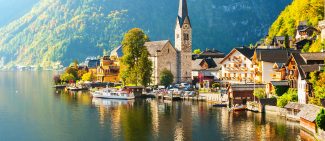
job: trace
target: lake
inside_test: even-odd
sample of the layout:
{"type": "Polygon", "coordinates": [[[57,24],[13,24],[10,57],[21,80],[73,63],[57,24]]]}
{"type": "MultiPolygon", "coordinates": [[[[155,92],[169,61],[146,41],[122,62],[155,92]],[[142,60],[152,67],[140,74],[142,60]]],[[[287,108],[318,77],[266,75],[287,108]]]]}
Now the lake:
{"type": "Polygon", "coordinates": [[[128,101],[92,99],[88,92],[82,92],[74,93],[54,90],[52,87],[52,78],[55,72],[46,71],[42,72],[0,72],[0,141],[99,141],[108,140],[144,141],[148,140],[169,141],[174,140],[183,141],[192,141],[233,140],[237,141],[241,140],[245,141],[254,140],[306,140],[311,139],[308,135],[300,129],[298,123],[287,121],[279,116],[248,112],[230,112],[225,108],[216,108],[205,102],[193,102],[189,101],[177,102],[162,101],[154,99],[128,101]]]}

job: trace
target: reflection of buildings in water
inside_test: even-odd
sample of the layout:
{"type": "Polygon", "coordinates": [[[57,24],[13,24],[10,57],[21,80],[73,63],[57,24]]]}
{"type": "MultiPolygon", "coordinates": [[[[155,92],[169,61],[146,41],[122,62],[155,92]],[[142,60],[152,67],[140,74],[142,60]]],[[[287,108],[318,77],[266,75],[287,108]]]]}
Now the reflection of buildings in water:
{"type": "Polygon", "coordinates": [[[174,141],[184,141],[185,140],[184,137],[184,133],[182,125],[179,121],[176,125],[174,135],[174,141]]]}
{"type": "Polygon", "coordinates": [[[99,121],[100,125],[105,126],[105,122],[107,117],[110,117],[111,121],[110,121],[112,136],[115,139],[119,139],[119,138],[121,134],[121,111],[123,107],[124,106],[128,106],[126,107],[133,106],[134,101],[118,100],[111,99],[107,99],[93,98],[92,101],[93,105],[95,105],[99,110],[99,121]]]}
{"type": "Polygon", "coordinates": [[[159,135],[159,113],[158,104],[156,100],[152,100],[151,102],[150,100],[151,114],[152,112],[151,118],[152,116],[152,127],[154,138],[157,138],[159,135]]]}

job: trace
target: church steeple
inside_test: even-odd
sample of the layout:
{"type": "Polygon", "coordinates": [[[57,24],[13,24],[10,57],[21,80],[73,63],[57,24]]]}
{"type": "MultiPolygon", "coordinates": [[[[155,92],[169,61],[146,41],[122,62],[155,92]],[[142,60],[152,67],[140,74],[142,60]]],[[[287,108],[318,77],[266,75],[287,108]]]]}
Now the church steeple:
{"type": "Polygon", "coordinates": [[[190,20],[188,14],[187,0],[180,0],[179,2],[178,17],[179,23],[181,27],[186,20],[187,19],[190,25],[190,20]]]}

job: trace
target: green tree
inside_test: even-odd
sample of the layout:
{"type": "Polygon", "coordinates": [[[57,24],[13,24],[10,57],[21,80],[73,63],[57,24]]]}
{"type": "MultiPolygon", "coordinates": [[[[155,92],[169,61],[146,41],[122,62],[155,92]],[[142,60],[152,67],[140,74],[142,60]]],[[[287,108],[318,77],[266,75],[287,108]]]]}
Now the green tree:
{"type": "Polygon", "coordinates": [[[253,93],[254,96],[260,99],[262,98],[266,98],[266,93],[264,88],[256,88],[253,93]]]}
{"type": "Polygon", "coordinates": [[[76,80],[78,77],[78,69],[77,69],[74,67],[67,67],[65,71],[65,73],[70,74],[72,74],[76,80]]]}
{"type": "Polygon", "coordinates": [[[65,82],[68,82],[73,80],[74,82],[76,80],[74,76],[75,75],[73,75],[69,73],[63,73],[60,77],[61,80],[65,82]]]}
{"type": "Polygon", "coordinates": [[[311,100],[309,102],[310,104],[321,105],[320,100],[320,99],[324,99],[325,97],[325,72],[313,72],[309,74],[310,78],[310,81],[313,85],[313,89],[315,96],[316,97],[311,98],[311,100]]]}
{"type": "Polygon", "coordinates": [[[88,72],[88,73],[83,74],[82,79],[84,81],[94,81],[96,79],[92,72],[88,72]]]}
{"type": "Polygon", "coordinates": [[[297,89],[291,88],[289,88],[289,89],[286,93],[279,97],[278,96],[277,102],[277,106],[279,107],[283,107],[289,103],[290,102],[297,102],[298,100],[298,94],[297,89]]]}
{"type": "Polygon", "coordinates": [[[193,52],[193,54],[197,54],[197,55],[201,53],[201,50],[199,49],[195,49],[193,52]]]}
{"type": "Polygon", "coordinates": [[[322,108],[318,114],[316,118],[316,123],[319,128],[323,130],[325,130],[325,110],[322,108]]]}
{"type": "Polygon", "coordinates": [[[124,85],[127,84],[135,84],[136,86],[139,84],[146,86],[150,83],[150,78],[152,71],[152,62],[148,59],[149,54],[147,48],[143,45],[149,40],[148,37],[141,29],[137,28],[133,28],[126,33],[122,42],[123,49],[123,56],[121,60],[121,72],[120,77],[124,83],[124,85]]]}
{"type": "Polygon", "coordinates": [[[139,62],[139,64],[137,68],[138,69],[137,72],[141,72],[143,73],[139,73],[140,80],[139,78],[139,80],[141,85],[144,86],[149,86],[147,85],[151,83],[151,78],[153,70],[152,67],[152,62],[148,59],[149,55],[149,52],[146,50],[144,50],[141,55],[139,62]]]}
{"type": "Polygon", "coordinates": [[[281,96],[288,91],[289,87],[287,86],[275,86],[274,90],[274,94],[278,95],[276,96],[281,96]]]}
{"type": "Polygon", "coordinates": [[[161,85],[164,85],[166,87],[172,84],[174,80],[174,77],[171,71],[170,71],[165,68],[165,69],[162,70],[160,76],[160,81],[161,85]]]}

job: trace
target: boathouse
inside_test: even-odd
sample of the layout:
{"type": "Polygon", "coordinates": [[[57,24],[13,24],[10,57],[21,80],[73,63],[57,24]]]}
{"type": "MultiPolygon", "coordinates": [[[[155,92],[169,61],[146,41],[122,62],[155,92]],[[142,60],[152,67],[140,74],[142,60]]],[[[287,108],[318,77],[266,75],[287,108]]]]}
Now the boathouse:
{"type": "Polygon", "coordinates": [[[301,110],[297,115],[299,118],[300,116],[300,124],[302,128],[309,132],[313,134],[315,134],[317,129],[316,120],[317,115],[320,111],[321,107],[315,105],[309,104],[305,104],[301,110]]]}
{"type": "Polygon", "coordinates": [[[240,104],[247,105],[245,104],[249,101],[259,100],[256,97],[254,98],[253,92],[255,88],[265,88],[265,85],[263,84],[231,84],[230,86],[229,84],[228,91],[229,105],[235,105],[237,104],[242,105],[240,104]]]}

